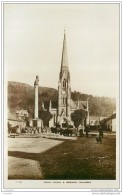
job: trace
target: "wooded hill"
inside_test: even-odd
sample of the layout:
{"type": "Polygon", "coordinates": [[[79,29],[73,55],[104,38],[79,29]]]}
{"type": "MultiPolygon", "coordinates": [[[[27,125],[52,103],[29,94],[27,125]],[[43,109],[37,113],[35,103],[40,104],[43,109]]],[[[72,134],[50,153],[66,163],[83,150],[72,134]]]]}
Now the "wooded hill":
{"type": "MultiPolygon", "coordinates": [[[[33,116],[34,108],[34,87],[24,83],[15,82],[9,81],[8,84],[8,106],[10,113],[14,113],[18,110],[23,109],[27,109],[31,117],[33,116]]],[[[75,91],[71,93],[71,96],[72,100],[76,101],[79,100],[83,100],[83,101],[88,99],[89,103],[89,111],[90,115],[97,116],[108,116],[112,114],[116,109],[116,100],[113,98],[105,97],[101,97],[90,95],[80,93],[80,92],[75,91]]],[[[42,105],[42,101],[44,101],[44,105],[46,109],[48,109],[50,99],[52,102],[52,107],[57,107],[58,92],[57,90],[53,88],[43,87],[39,87],[39,110],[41,109],[42,105]]]]}

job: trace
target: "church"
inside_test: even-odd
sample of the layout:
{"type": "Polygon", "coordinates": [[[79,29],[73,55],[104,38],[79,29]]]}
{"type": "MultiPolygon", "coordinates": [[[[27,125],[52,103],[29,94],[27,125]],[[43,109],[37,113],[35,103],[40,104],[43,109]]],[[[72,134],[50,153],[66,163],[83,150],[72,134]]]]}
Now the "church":
{"type": "Polygon", "coordinates": [[[63,47],[62,51],[61,66],[59,75],[58,88],[58,106],[57,108],[53,108],[52,106],[52,102],[50,101],[49,107],[49,111],[53,116],[51,120],[49,122],[49,127],[55,126],[56,123],[60,125],[62,127],[64,127],[66,123],[67,120],[70,125],[73,125],[73,123],[71,120],[71,112],[72,114],[75,110],[80,109],[86,110],[87,112],[86,124],[89,124],[89,110],[88,101],[73,101],[71,98],[71,88],[70,75],[68,63],[67,52],[66,35],[64,31],[63,47]]]}

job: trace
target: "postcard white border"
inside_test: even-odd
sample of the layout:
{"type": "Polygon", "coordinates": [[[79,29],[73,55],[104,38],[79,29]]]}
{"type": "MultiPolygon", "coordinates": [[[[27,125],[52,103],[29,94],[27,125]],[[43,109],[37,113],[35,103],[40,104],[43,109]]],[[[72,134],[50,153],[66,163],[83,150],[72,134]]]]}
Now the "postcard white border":
{"type": "Polygon", "coordinates": [[[52,191],[75,191],[88,192],[92,192],[92,193],[96,191],[99,192],[103,191],[104,192],[121,192],[122,190],[122,168],[121,164],[122,160],[122,130],[121,132],[122,122],[121,118],[122,116],[122,106],[121,108],[122,102],[122,65],[122,52],[122,44],[121,40],[122,32],[122,23],[121,25],[122,17],[122,1],[76,1],[78,2],[72,1],[35,1],[1,1],[1,11],[2,9],[1,20],[2,29],[1,36],[1,49],[2,47],[1,56],[1,60],[2,64],[1,69],[1,106],[2,110],[1,119],[1,145],[2,143],[1,152],[2,159],[1,164],[1,170],[2,174],[1,185],[1,192],[21,192],[52,191]],[[23,4],[32,3],[48,3],[46,4],[53,3],[75,3],[73,4],[86,3],[88,4],[93,3],[93,4],[100,3],[104,3],[119,4],[120,8],[120,56],[119,54],[120,61],[120,65],[119,70],[120,68],[119,77],[119,89],[120,87],[119,94],[119,104],[117,105],[119,112],[119,120],[117,120],[117,125],[120,129],[119,134],[117,134],[116,138],[118,144],[119,140],[120,140],[119,146],[117,143],[117,149],[116,151],[120,151],[119,155],[120,157],[120,161],[117,157],[117,167],[119,171],[117,173],[117,181],[113,180],[92,180],[90,181],[89,186],[86,182],[84,185],[85,180],[74,180],[78,182],[77,183],[77,184],[70,183],[70,184],[63,183],[63,180],[61,180],[61,184],[51,181],[51,184],[44,183],[46,182],[42,180],[38,181],[39,180],[9,180],[4,178],[6,174],[6,167],[7,163],[4,160],[6,154],[5,153],[7,150],[6,146],[6,142],[7,140],[5,139],[6,135],[4,131],[5,125],[6,116],[5,111],[5,102],[4,97],[7,93],[4,87],[5,81],[4,76],[4,72],[3,51],[3,37],[4,39],[3,27],[4,23],[3,22],[3,4],[5,4],[6,3],[11,3],[9,4],[18,3],[25,3],[23,4]],[[79,184],[80,181],[83,182],[83,187],[79,184]],[[30,188],[33,184],[34,188],[32,189],[30,188]],[[103,189],[101,183],[103,181],[103,189]],[[42,185],[43,187],[40,186],[42,185]],[[96,187],[98,186],[99,188],[96,187]]]}

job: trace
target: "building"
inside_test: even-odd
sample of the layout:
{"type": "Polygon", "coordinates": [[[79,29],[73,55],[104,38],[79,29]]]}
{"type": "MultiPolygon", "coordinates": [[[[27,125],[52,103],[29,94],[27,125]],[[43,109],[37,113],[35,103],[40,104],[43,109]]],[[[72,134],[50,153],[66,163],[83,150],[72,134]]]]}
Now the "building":
{"type": "Polygon", "coordinates": [[[89,116],[89,122],[91,131],[92,130],[97,130],[99,125],[100,125],[100,120],[101,122],[104,118],[105,120],[105,117],[95,116],[89,116]]]}
{"type": "Polygon", "coordinates": [[[26,125],[26,121],[22,118],[18,118],[16,114],[10,114],[9,112],[8,121],[8,126],[14,127],[18,125],[18,127],[17,132],[20,133],[22,129],[25,129],[26,125]]]}
{"type": "Polygon", "coordinates": [[[114,132],[116,132],[116,112],[112,114],[112,115],[105,119],[105,126],[106,130],[114,132]]]}
{"type": "Polygon", "coordinates": [[[100,120],[100,117],[96,116],[90,116],[89,119],[90,129],[93,130],[97,130],[99,128],[97,128],[99,124],[100,120]]]}
{"type": "Polygon", "coordinates": [[[16,111],[16,117],[21,119],[22,117],[23,119],[28,117],[29,115],[28,111],[24,109],[20,109],[22,110],[16,111]]]}
{"type": "Polygon", "coordinates": [[[71,113],[78,109],[82,109],[87,111],[88,113],[87,120],[86,118],[86,123],[90,124],[89,123],[89,114],[88,101],[73,101],[71,98],[71,90],[70,73],[68,63],[67,53],[66,36],[65,32],[64,31],[63,48],[62,53],[61,66],[59,75],[58,88],[58,106],[57,108],[53,108],[52,106],[52,102],[50,100],[49,109],[49,110],[53,116],[54,117],[50,120],[49,125],[50,127],[55,125],[56,123],[60,125],[62,126],[60,127],[64,127],[66,123],[66,119],[69,123],[69,124],[73,125],[73,123],[71,120],[71,113]]]}

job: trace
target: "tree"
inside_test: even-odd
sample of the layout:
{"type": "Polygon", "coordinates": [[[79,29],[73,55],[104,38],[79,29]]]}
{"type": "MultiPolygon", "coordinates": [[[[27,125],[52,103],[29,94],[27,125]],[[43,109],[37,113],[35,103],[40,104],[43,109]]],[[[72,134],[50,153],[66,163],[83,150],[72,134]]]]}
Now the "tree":
{"type": "Polygon", "coordinates": [[[107,120],[104,118],[101,122],[100,120],[100,125],[102,130],[107,130],[106,125],[107,120]]]}
{"type": "Polygon", "coordinates": [[[75,126],[78,130],[79,125],[82,124],[82,123],[86,117],[87,116],[87,112],[85,110],[79,109],[77,110],[76,110],[72,113],[71,114],[71,118],[74,123],[75,126]]]}
{"type": "Polygon", "coordinates": [[[39,118],[43,120],[44,127],[45,126],[49,126],[49,122],[52,117],[53,117],[51,113],[48,111],[44,110],[40,110],[39,113],[39,118]]]}

